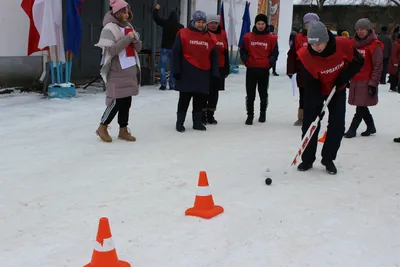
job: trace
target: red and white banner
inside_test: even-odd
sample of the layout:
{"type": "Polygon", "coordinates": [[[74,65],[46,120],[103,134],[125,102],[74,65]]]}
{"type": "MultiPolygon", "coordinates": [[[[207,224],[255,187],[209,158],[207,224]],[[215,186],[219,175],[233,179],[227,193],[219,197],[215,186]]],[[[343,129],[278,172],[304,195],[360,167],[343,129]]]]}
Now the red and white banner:
{"type": "Polygon", "coordinates": [[[272,0],[271,3],[270,10],[270,14],[271,24],[275,27],[275,31],[274,34],[278,34],[279,21],[280,7],[280,0],[272,0]]]}

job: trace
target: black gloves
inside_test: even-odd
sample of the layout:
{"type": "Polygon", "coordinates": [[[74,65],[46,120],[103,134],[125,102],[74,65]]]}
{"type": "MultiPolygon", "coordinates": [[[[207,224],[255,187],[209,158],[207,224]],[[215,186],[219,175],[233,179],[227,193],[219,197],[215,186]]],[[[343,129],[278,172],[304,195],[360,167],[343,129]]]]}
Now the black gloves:
{"type": "Polygon", "coordinates": [[[375,96],[377,92],[377,88],[373,86],[368,86],[368,91],[369,95],[373,97],[375,96]]]}
{"type": "Polygon", "coordinates": [[[291,80],[293,76],[293,74],[287,74],[287,75],[291,80]]]}
{"type": "Polygon", "coordinates": [[[174,72],[173,76],[175,80],[180,80],[181,79],[181,75],[179,74],[175,74],[174,72]]]}

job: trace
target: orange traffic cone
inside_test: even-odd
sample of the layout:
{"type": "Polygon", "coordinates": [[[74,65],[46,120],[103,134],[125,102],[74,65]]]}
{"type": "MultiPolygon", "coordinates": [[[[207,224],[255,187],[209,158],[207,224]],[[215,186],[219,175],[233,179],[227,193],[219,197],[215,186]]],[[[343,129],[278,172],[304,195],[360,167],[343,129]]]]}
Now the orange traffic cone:
{"type": "Polygon", "coordinates": [[[224,211],[223,207],[215,205],[213,199],[209,186],[207,175],[205,171],[201,171],[199,176],[198,185],[197,191],[195,199],[194,207],[187,209],[185,213],[187,215],[200,217],[205,219],[209,219],[216,216],[224,211]]]}
{"type": "Polygon", "coordinates": [[[327,131],[325,131],[322,137],[318,139],[318,142],[323,143],[324,143],[326,139],[327,131]]]}
{"type": "Polygon", "coordinates": [[[98,231],[94,248],[92,258],[90,263],[83,267],[130,267],[131,265],[127,262],[118,260],[116,250],[113,241],[108,219],[106,218],[100,218],[99,222],[98,231]]]}

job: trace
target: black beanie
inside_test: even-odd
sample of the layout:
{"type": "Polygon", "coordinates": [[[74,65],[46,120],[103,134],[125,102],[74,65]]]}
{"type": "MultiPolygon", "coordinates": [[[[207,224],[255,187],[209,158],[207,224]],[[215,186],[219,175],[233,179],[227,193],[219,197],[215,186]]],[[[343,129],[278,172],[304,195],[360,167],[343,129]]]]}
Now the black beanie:
{"type": "Polygon", "coordinates": [[[267,26],[268,24],[268,17],[264,14],[258,14],[255,19],[255,24],[260,21],[263,21],[267,26]]]}

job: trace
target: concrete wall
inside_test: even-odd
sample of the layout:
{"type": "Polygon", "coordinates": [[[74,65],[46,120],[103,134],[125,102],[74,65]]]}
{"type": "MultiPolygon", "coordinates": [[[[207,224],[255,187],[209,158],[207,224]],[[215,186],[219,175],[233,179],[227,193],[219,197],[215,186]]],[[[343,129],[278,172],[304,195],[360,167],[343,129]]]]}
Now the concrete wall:
{"type": "Polygon", "coordinates": [[[40,52],[31,57],[27,57],[27,47],[29,27],[29,20],[28,18],[20,6],[21,4],[21,0],[16,0],[10,1],[4,0],[0,0],[1,7],[0,12],[0,31],[1,35],[6,37],[0,41],[0,87],[9,86],[29,85],[34,81],[39,79],[42,72],[42,53],[40,52]]]}

